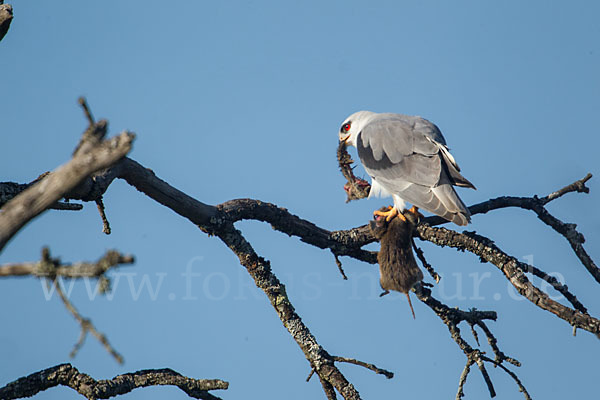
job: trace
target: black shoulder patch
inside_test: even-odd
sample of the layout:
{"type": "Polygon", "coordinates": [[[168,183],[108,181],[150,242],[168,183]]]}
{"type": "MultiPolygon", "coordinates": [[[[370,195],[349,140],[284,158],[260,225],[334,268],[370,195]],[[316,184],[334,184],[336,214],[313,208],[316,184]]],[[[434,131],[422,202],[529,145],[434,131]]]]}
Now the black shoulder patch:
{"type": "Polygon", "coordinates": [[[383,156],[381,160],[376,160],[373,154],[373,152],[370,146],[363,146],[362,133],[361,131],[357,136],[357,140],[356,145],[360,159],[364,166],[372,170],[381,170],[390,168],[394,165],[385,153],[383,151],[383,156]]]}

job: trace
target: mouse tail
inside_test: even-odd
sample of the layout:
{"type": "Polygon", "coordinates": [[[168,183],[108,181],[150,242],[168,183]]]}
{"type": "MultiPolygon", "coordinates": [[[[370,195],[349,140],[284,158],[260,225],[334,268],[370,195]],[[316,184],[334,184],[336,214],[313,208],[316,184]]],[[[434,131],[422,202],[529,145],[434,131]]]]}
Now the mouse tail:
{"type": "Polygon", "coordinates": [[[408,303],[410,307],[412,313],[413,319],[416,319],[414,311],[409,294],[409,292],[407,292],[405,293],[408,300],[408,303]]]}

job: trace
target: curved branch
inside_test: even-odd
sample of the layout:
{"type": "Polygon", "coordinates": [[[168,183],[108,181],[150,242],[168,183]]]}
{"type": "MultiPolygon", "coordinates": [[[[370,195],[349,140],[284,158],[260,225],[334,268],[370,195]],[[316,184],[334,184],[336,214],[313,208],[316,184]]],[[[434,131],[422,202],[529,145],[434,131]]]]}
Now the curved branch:
{"type": "Polygon", "coordinates": [[[369,230],[329,231],[319,227],[313,223],[290,213],[287,209],[279,207],[273,204],[251,199],[236,199],[228,201],[217,206],[217,210],[223,214],[229,220],[233,222],[250,219],[269,223],[274,229],[286,234],[299,237],[301,241],[322,249],[329,249],[337,256],[344,255],[352,257],[358,260],[373,264],[377,262],[376,253],[359,248],[368,242],[376,241],[369,230]]]}
{"type": "Polygon", "coordinates": [[[209,399],[213,400],[218,398],[208,393],[209,390],[228,389],[228,382],[216,379],[206,380],[200,380],[186,377],[170,369],[151,369],[138,371],[117,376],[109,380],[96,380],[86,374],[80,372],[74,367],[69,364],[61,364],[32,374],[10,383],[0,389],[0,399],[9,400],[32,396],[40,392],[59,385],[70,387],[88,399],[105,399],[130,392],[137,388],[162,385],[176,386],[191,397],[198,399],[209,399]]]}
{"type": "Polygon", "coordinates": [[[489,239],[474,233],[466,233],[462,234],[445,228],[432,227],[426,224],[417,225],[416,231],[421,239],[429,241],[440,246],[447,246],[468,251],[480,257],[482,261],[490,262],[501,270],[518,292],[537,306],[554,314],[575,327],[583,329],[600,336],[600,320],[563,305],[553,300],[545,293],[531,283],[525,275],[528,265],[521,262],[501,250],[489,239]]]}

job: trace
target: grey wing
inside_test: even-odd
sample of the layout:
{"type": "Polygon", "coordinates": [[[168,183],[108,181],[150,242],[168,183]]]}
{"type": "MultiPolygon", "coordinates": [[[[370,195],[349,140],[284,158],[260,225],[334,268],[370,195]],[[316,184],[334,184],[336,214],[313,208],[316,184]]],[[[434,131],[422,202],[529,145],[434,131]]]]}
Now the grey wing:
{"type": "Polygon", "coordinates": [[[458,166],[444,144],[436,141],[433,137],[444,138],[435,125],[418,117],[409,117],[396,114],[382,114],[380,117],[367,124],[359,134],[357,140],[358,153],[367,173],[387,191],[417,206],[461,225],[466,225],[471,217],[468,209],[455,192],[452,185],[456,185],[473,187],[471,183],[460,174],[458,166]],[[430,130],[424,132],[423,127],[430,130]]]}

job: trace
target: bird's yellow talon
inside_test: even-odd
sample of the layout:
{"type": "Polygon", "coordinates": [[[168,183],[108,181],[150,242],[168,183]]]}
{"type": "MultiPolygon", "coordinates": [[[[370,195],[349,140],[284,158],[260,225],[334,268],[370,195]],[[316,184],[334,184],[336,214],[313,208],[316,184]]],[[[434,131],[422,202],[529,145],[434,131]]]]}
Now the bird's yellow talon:
{"type": "Polygon", "coordinates": [[[418,207],[414,206],[412,206],[408,211],[417,217],[422,219],[423,217],[424,219],[424,215],[420,213],[418,207]]]}
{"type": "Polygon", "coordinates": [[[378,216],[385,217],[386,221],[387,222],[388,222],[393,218],[396,216],[400,217],[403,221],[406,221],[405,217],[400,213],[399,214],[397,210],[395,207],[389,206],[387,210],[387,211],[374,210],[373,214],[378,216]]]}
{"type": "Polygon", "coordinates": [[[402,221],[405,222],[407,222],[407,220],[405,216],[404,217],[403,213],[397,213],[398,218],[402,221]]]}

